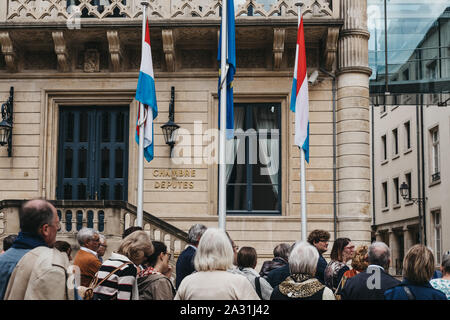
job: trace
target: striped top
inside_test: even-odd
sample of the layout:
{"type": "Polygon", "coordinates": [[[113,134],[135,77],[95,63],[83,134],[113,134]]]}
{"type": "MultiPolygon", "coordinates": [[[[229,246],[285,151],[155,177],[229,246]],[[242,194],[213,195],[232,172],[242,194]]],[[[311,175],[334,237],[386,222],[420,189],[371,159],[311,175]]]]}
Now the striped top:
{"type": "MultiPolygon", "coordinates": [[[[109,300],[117,298],[117,300],[138,300],[138,294],[136,278],[137,274],[137,267],[132,263],[124,266],[119,270],[117,271],[99,286],[94,289],[94,299],[103,300],[109,300]]],[[[116,253],[112,253],[111,257],[102,264],[98,273],[98,283],[108,276],[110,273],[123,264],[127,262],[131,262],[126,256],[116,253]]]]}

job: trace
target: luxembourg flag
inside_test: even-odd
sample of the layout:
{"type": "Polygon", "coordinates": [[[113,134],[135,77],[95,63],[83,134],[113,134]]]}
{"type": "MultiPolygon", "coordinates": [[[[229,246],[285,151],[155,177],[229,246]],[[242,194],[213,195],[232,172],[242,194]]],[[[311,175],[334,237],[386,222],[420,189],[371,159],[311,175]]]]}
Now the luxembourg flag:
{"type": "Polygon", "coordinates": [[[309,164],[309,109],[308,86],[305,44],[304,38],[303,17],[302,17],[298,28],[296,52],[294,74],[292,87],[291,102],[290,107],[291,111],[295,112],[295,144],[304,150],[305,154],[305,159],[309,164]]]}
{"type": "MultiPolygon", "coordinates": [[[[135,99],[144,105],[147,115],[144,126],[144,157],[149,162],[153,159],[154,155],[153,132],[153,120],[157,117],[158,113],[153,69],[148,20],[146,22],[145,40],[142,44],[142,51],[140,71],[135,99]]],[[[137,124],[136,131],[135,139],[139,145],[139,127],[137,124]]],[[[139,107],[138,116],[138,123],[140,118],[140,109],[139,107]]]]}

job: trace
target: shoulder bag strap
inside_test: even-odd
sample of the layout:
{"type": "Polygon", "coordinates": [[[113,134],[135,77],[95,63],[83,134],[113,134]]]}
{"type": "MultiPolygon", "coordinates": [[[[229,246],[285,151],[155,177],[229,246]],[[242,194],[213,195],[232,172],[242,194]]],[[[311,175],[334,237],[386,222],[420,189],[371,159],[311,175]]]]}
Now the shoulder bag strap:
{"type": "Polygon", "coordinates": [[[256,292],[262,301],[263,297],[262,299],[261,287],[260,282],[260,277],[256,277],[255,280],[255,286],[256,292]]]}
{"type": "MultiPolygon", "coordinates": [[[[98,283],[95,283],[93,288],[97,288],[95,287],[99,286],[111,276],[116,272],[126,265],[131,264],[131,262],[126,262],[128,263],[124,263],[118,267],[110,273],[103,279],[98,283]]],[[[98,276],[96,278],[98,281],[98,276]]]]}
{"type": "Polygon", "coordinates": [[[410,287],[404,286],[403,287],[403,288],[408,298],[408,300],[416,300],[415,296],[414,295],[410,289],[408,288],[410,287]]]}

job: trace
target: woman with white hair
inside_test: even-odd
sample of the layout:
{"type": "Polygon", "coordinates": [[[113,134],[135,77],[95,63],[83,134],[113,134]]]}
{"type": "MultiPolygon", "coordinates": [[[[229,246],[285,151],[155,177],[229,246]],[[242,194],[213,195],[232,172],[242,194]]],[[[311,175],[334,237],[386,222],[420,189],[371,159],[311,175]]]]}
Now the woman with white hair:
{"type": "Polygon", "coordinates": [[[117,251],[112,253],[109,259],[102,264],[97,276],[97,285],[94,290],[94,299],[99,300],[139,300],[139,295],[137,281],[137,266],[141,264],[153,253],[154,249],[151,240],[145,231],[135,231],[124,238],[117,251]]]}
{"type": "Polygon", "coordinates": [[[331,290],[320,282],[317,278],[315,278],[317,263],[319,258],[319,254],[316,248],[307,242],[300,242],[295,245],[290,254],[289,261],[290,276],[276,287],[274,289],[271,296],[271,300],[336,300],[331,290]]]}
{"type": "Polygon", "coordinates": [[[244,276],[227,272],[232,265],[234,256],[233,249],[227,236],[223,230],[212,228],[208,228],[201,238],[198,247],[194,260],[195,269],[198,271],[186,277],[182,280],[174,300],[260,300],[249,281],[244,276]]]}

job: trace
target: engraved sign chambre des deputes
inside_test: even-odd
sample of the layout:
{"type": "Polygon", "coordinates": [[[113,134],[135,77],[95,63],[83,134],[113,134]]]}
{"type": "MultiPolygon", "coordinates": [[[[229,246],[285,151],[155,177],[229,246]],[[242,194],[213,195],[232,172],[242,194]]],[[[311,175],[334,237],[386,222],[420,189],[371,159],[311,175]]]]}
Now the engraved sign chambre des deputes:
{"type": "Polygon", "coordinates": [[[195,178],[196,174],[196,169],[153,169],[153,178],[159,178],[159,180],[154,181],[154,189],[179,190],[192,190],[195,186],[194,181],[189,180],[189,178],[195,178]]]}

